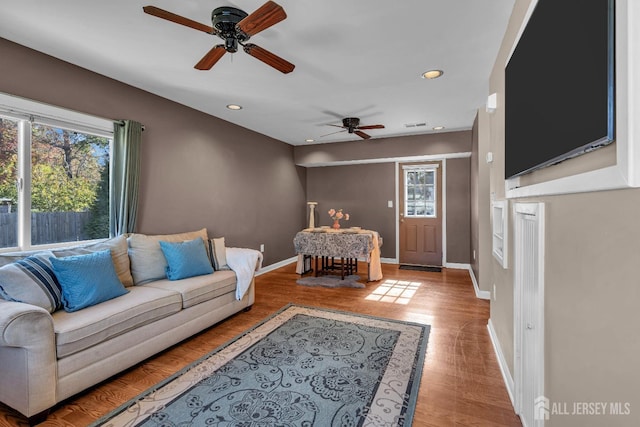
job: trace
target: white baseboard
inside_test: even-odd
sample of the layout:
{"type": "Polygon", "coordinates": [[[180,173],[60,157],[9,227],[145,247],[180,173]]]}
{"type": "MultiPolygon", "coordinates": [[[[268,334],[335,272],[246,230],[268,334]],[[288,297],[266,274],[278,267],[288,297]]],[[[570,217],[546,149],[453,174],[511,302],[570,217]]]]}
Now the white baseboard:
{"type": "MultiPolygon", "coordinates": [[[[256,274],[256,276],[272,271],[284,266],[297,262],[297,256],[292,257],[267,266],[260,269],[256,274]]],[[[397,260],[393,258],[381,258],[381,263],[393,264],[397,264],[397,260]]]]}
{"type": "Polygon", "coordinates": [[[280,261],[262,268],[256,273],[256,276],[272,271],[284,266],[297,262],[297,256],[294,256],[294,257],[280,261]]]}
{"type": "Polygon", "coordinates": [[[469,264],[468,269],[474,287],[475,293],[477,298],[481,299],[490,300],[491,298],[491,292],[489,291],[484,291],[479,289],[479,286],[473,270],[469,264]]]}
{"type": "Polygon", "coordinates": [[[489,319],[487,327],[489,332],[490,338],[494,348],[495,353],[497,357],[499,365],[508,394],[512,404],[515,409],[515,402],[514,398],[515,394],[515,386],[513,378],[509,370],[506,360],[502,351],[501,346],[496,333],[491,319],[489,319]]]}
{"type": "Polygon", "coordinates": [[[470,266],[469,264],[459,263],[455,263],[445,262],[443,266],[443,267],[447,268],[456,269],[460,269],[467,270],[471,267],[470,266]]]}

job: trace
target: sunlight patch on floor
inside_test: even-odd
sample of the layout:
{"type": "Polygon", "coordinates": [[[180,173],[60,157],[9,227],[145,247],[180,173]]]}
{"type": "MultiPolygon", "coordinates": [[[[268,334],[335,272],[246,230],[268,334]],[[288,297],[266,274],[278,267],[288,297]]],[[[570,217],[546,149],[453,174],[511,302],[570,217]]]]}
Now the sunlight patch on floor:
{"type": "Polygon", "coordinates": [[[422,284],[421,282],[388,279],[377,287],[374,291],[365,298],[366,300],[400,304],[404,305],[408,304],[411,299],[422,284]]]}

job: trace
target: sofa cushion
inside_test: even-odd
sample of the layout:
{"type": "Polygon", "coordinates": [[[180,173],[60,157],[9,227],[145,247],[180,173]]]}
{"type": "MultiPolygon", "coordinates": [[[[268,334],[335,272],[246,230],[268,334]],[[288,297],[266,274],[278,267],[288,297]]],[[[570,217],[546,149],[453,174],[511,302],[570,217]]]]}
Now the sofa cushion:
{"type": "Polygon", "coordinates": [[[25,303],[38,306],[43,308],[51,313],[61,308],[62,300],[62,291],[49,259],[54,254],[46,250],[38,254],[19,259],[0,268],[0,298],[10,301],[25,303]]]}
{"type": "Polygon", "coordinates": [[[126,237],[122,235],[107,240],[86,245],[68,248],[64,248],[57,250],[53,250],[54,255],[59,258],[69,256],[87,254],[108,249],[110,250],[116,272],[122,284],[126,287],[133,285],[133,280],[130,269],[130,262],[128,252],[128,246],[126,237]]]}
{"type": "Polygon", "coordinates": [[[124,295],[128,292],[117,276],[110,250],[105,250],[83,255],[76,255],[63,258],[50,257],[54,272],[62,289],[62,304],[65,311],[72,312],[124,295]]]}
{"type": "Polygon", "coordinates": [[[142,287],[128,287],[129,293],[123,297],[117,298],[71,313],[61,310],[53,313],[54,327],[56,335],[57,357],[61,358],[93,346],[123,333],[180,311],[182,306],[182,300],[179,293],[157,288],[142,287]]]}
{"type": "Polygon", "coordinates": [[[217,271],[211,274],[193,277],[185,279],[172,281],[167,279],[150,282],[144,286],[179,292],[182,297],[182,307],[186,308],[230,292],[235,292],[236,286],[236,275],[232,270],[225,271],[217,271]]]}
{"type": "Polygon", "coordinates": [[[209,260],[203,239],[199,237],[197,239],[180,242],[173,242],[159,241],[161,249],[168,264],[166,271],[166,275],[169,280],[177,280],[211,273],[214,271],[212,265],[209,260]]]}
{"type": "Polygon", "coordinates": [[[129,250],[129,254],[131,265],[131,271],[135,285],[139,285],[160,279],[165,279],[167,263],[159,244],[160,241],[174,242],[178,242],[195,239],[200,236],[205,242],[208,238],[206,227],[200,230],[191,232],[166,235],[149,235],[134,233],[128,237],[129,250]]]}

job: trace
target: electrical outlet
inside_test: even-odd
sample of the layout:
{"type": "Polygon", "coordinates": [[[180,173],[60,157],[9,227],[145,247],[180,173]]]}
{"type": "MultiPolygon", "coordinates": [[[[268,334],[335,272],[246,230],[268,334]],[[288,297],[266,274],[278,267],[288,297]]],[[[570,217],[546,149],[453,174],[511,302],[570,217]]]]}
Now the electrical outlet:
{"type": "Polygon", "coordinates": [[[393,208],[393,201],[391,200],[388,201],[388,206],[389,208],[393,208]]]}
{"type": "Polygon", "coordinates": [[[265,245],[264,244],[260,244],[260,252],[264,253],[265,249],[265,245]]]}
{"type": "Polygon", "coordinates": [[[476,258],[476,252],[474,248],[473,253],[473,259],[475,262],[476,258]]]}
{"type": "Polygon", "coordinates": [[[493,287],[493,299],[495,302],[497,298],[496,293],[496,286],[494,282],[493,287]]]}

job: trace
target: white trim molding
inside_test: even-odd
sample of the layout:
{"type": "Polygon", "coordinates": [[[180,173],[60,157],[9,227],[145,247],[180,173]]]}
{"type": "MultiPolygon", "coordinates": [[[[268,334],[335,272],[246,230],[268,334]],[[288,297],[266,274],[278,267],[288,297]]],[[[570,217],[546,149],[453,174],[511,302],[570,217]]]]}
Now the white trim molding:
{"type": "Polygon", "coordinates": [[[509,370],[508,365],[499,341],[491,318],[489,318],[487,326],[489,334],[498,362],[509,397],[513,407],[515,402],[514,398],[515,394],[515,384],[512,376],[509,370]]]}
{"type": "Polygon", "coordinates": [[[295,256],[288,259],[283,260],[269,265],[262,268],[256,273],[256,276],[258,276],[285,266],[297,262],[297,256],[295,256]]]}
{"type": "MultiPolygon", "coordinates": [[[[469,271],[470,277],[472,281],[476,297],[480,299],[489,300],[491,299],[491,292],[489,291],[480,290],[479,285],[476,278],[471,265],[467,264],[459,264],[461,269],[466,269],[469,271]]],[[[448,267],[452,265],[456,265],[457,264],[447,263],[446,266],[448,267]]],[[[457,268],[455,267],[450,267],[451,268],[457,268]]]]}

